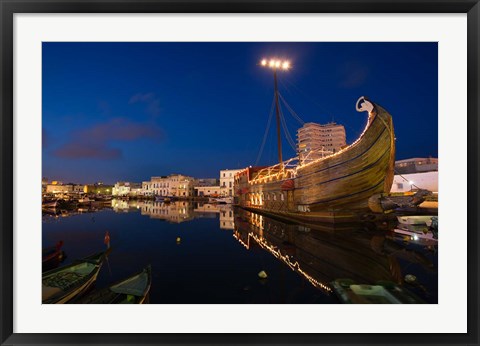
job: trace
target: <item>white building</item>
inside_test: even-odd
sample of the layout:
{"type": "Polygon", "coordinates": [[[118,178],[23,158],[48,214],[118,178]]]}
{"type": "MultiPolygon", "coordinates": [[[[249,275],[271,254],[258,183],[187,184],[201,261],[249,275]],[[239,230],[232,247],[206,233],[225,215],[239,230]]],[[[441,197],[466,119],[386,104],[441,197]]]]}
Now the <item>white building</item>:
{"type": "Polygon", "coordinates": [[[395,170],[397,174],[404,174],[425,172],[432,171],[438,171],[438,158],[428,157],[430,158],[411,158],[407,159],[399,160],[395,162],[395,170]]]}
{"type": "Polygon", "coordinates": [[[117,182],[112,189],[112,195],[115,196],[134,196],[143,194],[142,186],[143,185],[139,183],[123,182],[117,182]]]}
{"type": "Polygon", "coordinates": [[[416,190],[421,189],[425,189],[433,192],[434,193],[438,193],[438,171],[430,171],[432,172],[427,172],[408,174],[395,175],[391,190],[391,192],[407,192],[416,190]]]}
{"type": "Polygon", "coordinates": [[[346,144],[346,135],[344,126],[337,124],[334,122],[323,125],[311,122],[309,123],[305,123],[301,128],[297,130],[297,150],[300,160],[309,159],[317,159],[326,154],[318,153],[323,150],[327,154],[341,150],[346,144]]]}
{"type": "Polygon", "coordinates": [[[195,178],[179,174],[172,174],[168,176],[152,177],[150,181],[146,182],[142,182],[142,188],[144,195],[149,196],[158,196],[181,197],[194,197],[195,178]]]}
{"type": "Polygon", "coordinates": [[[223,196],[234,196],[234,180],[235,174],[243,170],[241,169],[226,169],[220,171],[220,185],[221,191],[220,195],[223,196]]]}
{"type": "Polygon", "coordinates": [[[220,196],[222,192],[220,186],[216,185],[218,186],[198,186],[194,187],[195,192],[196,191],[195,195],[199,197],[210,197],[208,196],[216,197],[220,196]]]}

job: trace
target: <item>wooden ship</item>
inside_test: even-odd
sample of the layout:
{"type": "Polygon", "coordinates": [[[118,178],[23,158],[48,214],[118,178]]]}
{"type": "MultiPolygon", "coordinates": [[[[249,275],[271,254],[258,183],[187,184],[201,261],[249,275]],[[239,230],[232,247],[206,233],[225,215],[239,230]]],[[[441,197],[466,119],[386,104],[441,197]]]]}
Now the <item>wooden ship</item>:
{"type": "Polygon", "coordinates": [[[365,129],[356,141],[336,152],[325,152],[321,148],[311,155],[312,159],[295,157],[286,161],[282,161],[276,68],[274,68],[275,93],[277,120],[277,135],[279,163],[268,167],[249,167],[236,174],[235,181],[236,204],[244,208],[288,218],[326,222],[350,222],[369,211],[368,199],[375,195],[389,193],[393,182],[395,157],[395,141],[392,117],[385,109],[364,97],[360,97],[356,105],[357,111],[369,113],[365,129]]]}

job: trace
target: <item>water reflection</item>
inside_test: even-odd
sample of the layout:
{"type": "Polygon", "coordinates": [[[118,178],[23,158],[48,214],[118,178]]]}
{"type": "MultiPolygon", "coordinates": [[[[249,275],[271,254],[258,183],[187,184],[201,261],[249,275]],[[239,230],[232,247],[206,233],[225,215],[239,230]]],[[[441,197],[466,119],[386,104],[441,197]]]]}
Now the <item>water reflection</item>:
{"type": "Polygon", "coordinates": [[[159,219],[174,223],[179,223],[193,220],[195,218],[216,218],[219,214],[219,225],[221,229],[230,230],[234,230],[234,222],[233,207],[228,204],[216,204],[202,203],[187,201],[174,201],[170,202],[154,201],[147,201],[137,200],[139,201],[120,200],[114,199],[111,203],[112,209],[117,212],[131,212],[136,210],[140,210],[141,214],[154,219],[159,219]]]}
{"type": "MultiPolygon", "coordinates": [[[[381,229],[380,225],[365,223],[353,224],[340,226],[326,225],[314,225],[306,226],[281,222],[264,216],[239,209],[236,211],[234,237],[248,250],[254,247],[259,247],[268,252],[307,280],[314,286],[326,292],[331,292],[331,281],[341,278],[347,278],[361,284],[374,284],[380,282],[391,282],[401,285],[412,286],[410,282],[405,282],[405,276],[411,275],[410,271],[421,272],[436,279],[436,269],[432,256],[435,252],[434,247],[412,247],[410,243],[400,242],[391,232],[381,229]]],[[[423,285],[417,283],[413,289],[421,289],[421,294],[432,295],[423,285]]]]}
{"type": "Polygon", "coordinates": [[[306,225],[284,222],[224,204],[210,204],[187,201],[173,201],[169,203],[157,201],[114,200],[100,208],[87,208],[44,215],[43,240],[45,247],[64,239],[69,262],[95,251],[102,242],[106,230],[110,231],[115,250],[110,257],[111,271],[100,273],[98,288],[105,286],[148,264],[152,265],[152,303],[300,303],[339,303],[332,291],[332,281],[343,278],[363,284],[373,284],[388,281],[407,288],[429,303],[437,303],[437,246],[408,241],[392,231],[394,225],[365,223],[338,226],[326,225],[306,225]],[[262,269],[268,273],[268,279],[260,281],[257,275],[262,269]],[[180,236],[181,243],[174,241],[180,236]]]}

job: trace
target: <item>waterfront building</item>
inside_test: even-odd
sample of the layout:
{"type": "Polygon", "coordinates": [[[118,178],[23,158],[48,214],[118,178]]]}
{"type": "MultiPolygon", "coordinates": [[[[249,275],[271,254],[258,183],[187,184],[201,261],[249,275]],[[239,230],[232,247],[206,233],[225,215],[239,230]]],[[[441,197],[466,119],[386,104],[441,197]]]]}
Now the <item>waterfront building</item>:
{"type": "Polygon", "coordinates": [[[112,189],[112,195],[115,196],[134,196],[141,195],[143,194],[142,185],[141,183],[121,182],[117,182],[112,189]]]}
{"type": "Polygon", "coordinates": [[[192,177],[179,174],[172,174],[168,176],[163,176],[151,177],[151,180],[146,182],[142,182],[142,190],[144,195],[149,196],[158,196],[181,197],[194,197],[194,187],[196,180],[192,177]]]}
{"type": "Polygon", "coordinates": [[[219,186],[219,179],[213,178],[198,178],[195,183],[195,187],[215,186],[219,186]]]}
{"type": "Polygon", "coordinates": [[[97,183],[93,184],[90,184],[84,185],[84,189],[83,192],[88,194],[92,194],[111,195],[112,193],[113,185],[105,185],[102,183],[97,183]]]}
{"type": "Polygon", "coordinates": [[[428,157],[430,158],[412,158],[400,160],[395,162],[395,174],[407,174],[425,172],[434,171],[438,171],[438,158],[428,157]]]}
{"type": "Polygon", "coordinates": [[[195,192],[195,196],[202,197],[216,197],[221,196],[222,192],[221,187],[217,185],[215,186],[200,186],[194,187],[195,192]]]}
{"type": "Polygon", "coordinates": [[[324,125],[316,123],[310,122],[304,124],[301,128],[297,130],[297,152],[300,160],[310,159],[314,160],[322,157],[322,153],[317,151],[325,151],[325,154],[339,151],[346,146],[346,135],[344,126],[333,122],[324,125]]]}
{"type": "Polygon", "coordinates": [[[54,183],[50,184],[47,184],[46,187],[46,193],[51,194],[63,194],[72,193],[74,185],[72,184],[63,184],[54,183]]]}
{"type": "Polygon", "coordinates": [[[221,190],[220,195],[225,197],[226,196],[233,196],[234,194],[234,187],[235,175],[239,172],[243,170],[241,169],[227,169],[223,170],[220,170],[220,186],[221,190]]]}
{"type": "Polygon", "coordinates": [[[74,184],[73,187],[73,193],[77,194],[81,194],[84,193],[84,185],[78,184],[74,184]]]}

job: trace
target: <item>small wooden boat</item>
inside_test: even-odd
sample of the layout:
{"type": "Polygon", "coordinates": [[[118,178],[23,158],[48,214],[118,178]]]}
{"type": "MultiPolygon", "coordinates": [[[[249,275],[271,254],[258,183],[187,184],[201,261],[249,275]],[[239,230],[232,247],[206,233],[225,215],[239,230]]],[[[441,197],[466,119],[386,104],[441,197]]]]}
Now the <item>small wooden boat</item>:
{"type": "Polygon", "coordinates": [[[419,225],[428,225],[427,223],[431,224],[432,217],[435,217],[433,216],[426,216],[420,215],[422,216],[397,216],[397,219],[400,224],[419,225]]]}
{"type": "Polygon", "coordinates": [[[380,282],[376,285],[362,284],[357,284],[348,279],[336,279],[331,284],[336,294],[342,303],[353,304],[415,304],[424,303],[421,299],[417,297],[403,288],[393,283],[387,282],[380,282]]]}
{"type": "Polygon", "coordinates": [[[104,260],[110,249],[106,251],[100,252],[76,261],[72,264],[45,272],[42,276],[42,304],[59,304],[67,302],[76,296],[85,292],[95,281],[104,260]]]}
{"type": "Polygon", "coordinates": [[[55,200],[46,200],[42,202],[42,209],[53,209],[57,208],[59,204],[59,200],[57,199],[55,200]]]}
{"type": "Polygon", "coordinates": [[[64,259],[65,255],[61,248],[63,245],[63,241],[59,241],[55,246],[48,247],[43,249],[42,252],[42,271],[58,266],[59,263],[64,259]]]}
{"type": "Polygon", "coordinates": [[[212,197],[209,197],[209,203],[220,204],[232,204],[233,202],[233,197],[220,197],[216,198],[212,197]]]}
{"type": "Polygon", "coordinates": [[[425,232],[421,231],[416,231],[412,230],[395,228],[393,232],[399,235],[401,235],[407,238],[407,240],[408,240],[421,243],[424,241],[430,241],[434,243],[438,243],[437,235],[434,232],[430,231],[425,232]]]}
{"type": "Polygon", "coordinates": [[[142,304],[145,302],[149,292],[151,284],[151,266],[149,265],[140,272],[133,275],[106,288],[102,289],[73,302],[73,303],[84,304],[142,304]]]}

